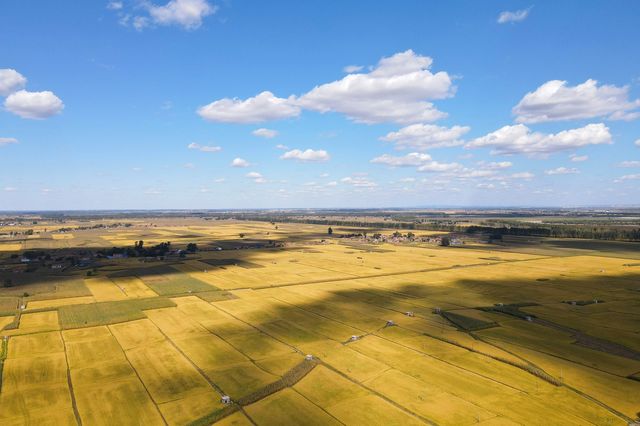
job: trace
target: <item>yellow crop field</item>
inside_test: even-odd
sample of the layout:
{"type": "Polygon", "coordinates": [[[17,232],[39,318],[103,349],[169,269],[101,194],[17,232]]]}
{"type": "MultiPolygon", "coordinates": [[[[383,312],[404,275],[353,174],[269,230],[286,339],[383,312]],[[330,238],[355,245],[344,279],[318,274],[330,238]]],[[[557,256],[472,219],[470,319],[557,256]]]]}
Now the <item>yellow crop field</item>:
{"type": "MultiPolygon", "coordinates": [[[[193,424],[248,425],[314,424],[563,425],[625,425],[636,419],[640,410],[640,295],[638,262],[623,252],[605,256],[545,249],[542,255],[506,245],[498,247],[475,242],[464,247],[440,247],[422,242],[372,243],[356,238],[328,238],[323,226],[227,221],[205,223],[179,219],[122,231],[103,229],[73,232],[73,239],[59,239],[60,244],[74,243],[98,244],[99,238],[126,246],[129,241],[170,241],[179,248],[192,241],[205,248],[185,255],[167,254],[165,259],[101,258],[90,267],[16,274],[17,287],[0,288],[4,316],[0,317],[1,358],[0,424],[193,424]],[[276,248],[263,241],[278,241],[276,248]]],[[[351,233],[353,228],[334,227],[334,233],[351,233]]]]}

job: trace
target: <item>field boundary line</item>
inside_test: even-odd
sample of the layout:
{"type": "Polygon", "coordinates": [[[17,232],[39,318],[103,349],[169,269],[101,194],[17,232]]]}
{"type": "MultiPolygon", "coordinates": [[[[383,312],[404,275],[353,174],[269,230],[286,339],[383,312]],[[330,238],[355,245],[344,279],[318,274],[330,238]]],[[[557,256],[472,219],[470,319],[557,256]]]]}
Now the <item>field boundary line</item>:
{"type": "Polygon", "coordinates": [[[62,331],[58,331],[58,332],[63,343],[65,359],[65,361],[67,368],[67,380],[71,401],[72,409],[74,413],[74,416],[78,425],[82,426],[82,420],[80,416],[76,401],[74,390],[71,377],[69,361],[67,353],[66,339],[65,341],[62,331]]]}
{"type": "Polygon", "coordinates": [[[123,348],[118,340],[112,332],[110,325],[106,325],[107,328],[112,337],[115,339],[123,353],[127,362],[144,388],[147,394],[154,405],[165,425],[169,425],[165,418],[163,414],[159,408],[157,403],[149,391],[146,385],[140,376],[136,368],[132,364],[128,356],[127,355],[127,351],[123,348]]]}

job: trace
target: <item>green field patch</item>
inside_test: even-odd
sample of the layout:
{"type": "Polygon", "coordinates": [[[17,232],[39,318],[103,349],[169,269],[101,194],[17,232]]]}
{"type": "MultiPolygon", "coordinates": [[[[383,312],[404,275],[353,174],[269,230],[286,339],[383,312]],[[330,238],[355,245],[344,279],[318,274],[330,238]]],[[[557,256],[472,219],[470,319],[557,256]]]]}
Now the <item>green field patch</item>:
{"type": "Polygon", "coordinates": [[[168,265],[151,266],[153,267],[131,269],[114,273],[109,275],[110,278],[137,276],[149,287],[161,296],[184,294],[200,292],[206,292],[218,289],[183,272],[177,270],[168,265]]]}
{"type": "Polygon", "coordinates": [[[238,259],[228,258],[230,259],[200,259],[200,261],[209,265],[218,267],[223,266],[238,266],[247,269],[263,268],[265,266],[255,263],[238,259]]]}
{"type": "Polygon", "coordinates": [[[441,314],[442,316],[451,322],[457,327],[462,330],[467,331],[471,331],[489,328],[494,327],[499,325],[494,322],[486,321],[478,319],[448,311],[443,311],[441,314]]]}
{"type": "Polygon", "coordinates": [[[136,299],[78,305],[63,306],[58,309],[59,319],[62,329],[68,329],[113,324],[146,318],[142,310],[157,309],[171,307],[176,307],[175,303],[169,299],[161,297],[156,298],[136,299]]]}

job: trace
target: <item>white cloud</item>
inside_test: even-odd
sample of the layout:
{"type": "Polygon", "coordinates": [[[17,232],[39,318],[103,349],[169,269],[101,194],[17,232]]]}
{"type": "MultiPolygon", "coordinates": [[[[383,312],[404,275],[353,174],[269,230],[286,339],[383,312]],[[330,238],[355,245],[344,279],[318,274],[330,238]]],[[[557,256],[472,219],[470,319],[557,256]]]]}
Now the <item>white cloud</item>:
{"type": "Polygon", "coordinates": [[[327,183],[326,186],[332,187],[337,186],[338,182],[336,181],[331,181],[327,183]]]}
{"type": "Polygon", "coordinates": [[[282,144],[278,144],[277,146],[276,144],[276,148],[282,150],[287,150],[290,148],[287,146],[282,144]]]}
{"type": "Polygon", "coordinates": [[[217,178],[216,180],[215,178],[213,182],[216,183],[222,183],[226,181],[226,179],[224,178],[217,178]]]}
{"type": "Polygon", "coordinates": [[[628,101],[629,86],[618,87],[611,85],[599,85],[596,80],[590,79],[574,87],[567,86],[567,81],[557,80],[548,81],[532,92],[527,93],[512,111],[519,123],[537,123],[551,121],[585,119],[597,117],[603,117],[614,120],[619,119],[628,120],[640,117],[640,111],[633,111],[640,108],[640,100],[628,101]]]}
{"type": "Polygon", "coordinates": [[[634,144],[638,147],[640,147],[640,139],[639,139],[635,141],[634,144]]]}
{"type": "Polygon", "coordinates": [[[519,172],[511,175],[509,176],[513,179],[522,179],[527,180],[531,179],[536,176],[532,173],[528,172],[519,172]]]}
{"type": "Polygon", "coordinates": [[[618,164],[617,166],[623,168],[633,168],[640,167],[640,161],[634,160],[630,161],[624,161],[618,164]]]}
{"type": "Polygon", "coordinates": [[[341,179],[340,181],[346,184],[348,184],[358,188],[369,188],[378,187],[377,183],[374,182],[364,176],[354,176],[350,177],[346,177],[341,179]]]}
{"type": "Polygon", "coordinates": [[[29,92],[25,90],[20,90],[9,95],[5,100],[4,105],[7,110],[23,118],[36,119],[43,119],[60,113],[64,107],[63,103],[55,94],[50,91],[34,92],[29,92]]]}
{"type": "Polygon", "coordinates": [[[431,157],[429,154],[413,152],[401,157],[385,154],[375,158],[370,161],[371,163],[388,165],[394,167],[400,167],[419,166],[431,161],[431,157]]]}
{"type": "Polygon", "coordinates": [[[107,5],[107,9],[112,10],[121,10],[123,7],[123,3],[120,1],[110,1],[107,5]]]}
{"type": "Polygon", "coordinates": [[[445,117],[445,114],[437,110],[429,100],[442,99],[453,96],[455,89],[450,76],[445,72],[432,73],[430,70],[433,60],[429,57],[418,55],[410,50],[388,57],[382,58],[376,67],[369,73],[350,74],[339,80],[318,86],[299,98],[297,103],[307,109],[322,112],[335,112],[342,113],[356,122],[367,123],[393,122],[402,123],[429,122],[445,117]]]}
{"type": "Polygon", "coordinates": [[[322,162],[330,160],[330,155],[324,150],[319,150],[307,149],[304,151],[298,149],[294,149],[283,154],[280,158],[287,160],[296,160],[304,162],[322,162]]]}
{"type": "Polygon", "coordinates": [[[17,71],[13,69],[0,69],[0,96],[6,96],[18,90],[22,89],[26,85],[27,79],[17,71]]]}
{"type": "Polygon", "coordinates": [[[207,16],[214,14],[218,8],[210,4],[205,0],[171,0],[165,5],[161,6],[157,6],[153,4],[147,4],[146,6],[151,17],[154,23],[160,25],[179,25],[186,29],[191,30],[199,28],[202,24],[202,20],[207,16]]]}
{"type": "Polygon", "coordinates": [[[0,147],[12,144],[17,144],[18,142],[19,141],[15,138],[5,137],[0,137],[0,147]]]}
{"type": "Polygon", "coordinates": [[[513,166],[512,162],[507,161],[504,161],[500,162],[488,162],[490,163],[481,162],[477,163],[484,169],[491,170],[500,170],[509,168],[513,166]]]}
{"type": "Polygon", "coordinates": [[[614,181],[615,182],[619,182],[629,180],[636,180],[640,179],[640,174],[631,174],[629,175],[625,175],[614,181]]]}
{"type": "Polygon", "coordinates": [[[345,114],[348,118],[361,123],[371,123],[394,122],[404,124],[435,121],[447,115],[436,109],[430,101],[452,97],[456,91],[451,78],[447,72],[442,71],[435,73],[430,72],[432,58],[415,54],[411,49],[388,57],[382,58],[369,73],[352,73],[339,80],[317,86],[310,91],[298,97],[279,98],[267,91],[246,100],[224,98],[199,108],[198,113],[207,120],[224,122],[251,123],[295,117],[299,115],[302,108],[323,113],[334,112],[345,114]]]}
{"type": "Polygon", "coordinates": [[[606,144],[612,143],[609,129],[603,123],[591,124],[581,128],[562,131],[555,134],[546,134],[538,132],[533,132],[526,126],[522,124],[505,126],[482,137],[473,140],[466,144],[466,148],[474,148],[489,147],[493,148],[492,154],[527,154],[532,155],[547,154],[589,145],[606,144]]]}
{"type": "Polygon", "coordinates": [[[236,158],[232,161],[231,165],[232,167],[241,168],[245,168],[250,166],[250,163],[245,160],[241,158],[236,158]]]}
{"type": "Polygon", "coordinates": [[[343,69],[344,72],[349,74],[354,73],[361,71],[364,67],[363,66],[355,65],[347,65],[349,66],[345,66],[343,69]]]}
{"type": "Polygon", "coordinates": [[[218,146],[211,146],[201,145],[197,143],[190,143],[187,147],[189,148],[187,149],[198,150],[204,152],[218,152],[222,150],[222,148],[218,146]]]}
{"type": "Polygon", "coordinates": [[[406,177],[408,178],[403,178],[398,180],[398,182],[405,183],[411,183],[416,181],[416,179],[412,177],[406,177]]]}
{"type": "Polygon", "coordinates": [[[574,168],[558,167],[558,168],[547,170],[544,173],[547,175],[559,175],[572,174],[576,174],[580,173],[578,169],[574,168]]]}
{"type": "Polygon", "coordinates": [[[253,131],[252,134],[256,136],[265,138],[270,139],[275,137],[279,134],[278,131],[270,129],[264,128],[260,128],[253,131]]]}
{"type": "Polygon", "coordinates": [[[460,145],[464,143],[460,138],[471,129],[465,126],[454,126],[450,128],[429,124],[414,124],[402,128],[395,132],[391,132],[379,139],[388,142],[393,142],[398,149],[405,149],[407,148],[420,150],[424,150],[441,147],[448,147],[460,145]]]}
{"type": "Polygon", "coordinates": [[[569,157],[571,162],[583,162],[587,160],[588,160],[589,157],[586,155],[582,155],[582,156],[575,154],[571,154],[569,157]]]}
{"type": "Polygon", "coordinates": [[[201,107],[197,111],[200,116],[209,121],[236,123],[254,123],[295,117],[300,114],[300,107],[294,104],[295,100],[293,96],[287,99],[274,96],[270,91],[264,91],[257,96],[244,100],[224,98],[201,107]]]}
{"type": "Polygon", "coordinates": [[[17,189],[14,187],[6,186],[8,187],[4,187],[4,191],[7,192],[15,192],[17,189]]]}
{"type": "Polygon", "coordinates": [[[266,180],[260,173],[256,172],[250,172],[245,175],[245,176],[250,179],[251,179],[256,183],[262,184],[267,182],[266,180]]]}
{"type": "Polygon", "coordinates": [[[461,164],[453,162],[454,163],[441,163],[436,161],[432,161],[419,167],[417,171],[424,172],[429,172],[442,173],[453,172],[457,171],[464,170],[464,168],[461,164]]]}
{"type": "Polygon", "coordinates": [[[477,188],[482,189],[494,189],[497,187],[492,183],[478,183],[476,186],[477,188]]]}
{"type": "Polygon", "coordinates": [[[513,11],[504,11],[500,13],[498,17],[497,22],[501,24],[507,23],[511,23],[520,22],[527,18],[531,9],[531,8],[521,10],[513,11]]]}
{"type": "Polygon", "coordinates": [[[194,169],[197,167],[192,163],[186,163],[182,166],[185,168],[190,169],[194,169]]]}

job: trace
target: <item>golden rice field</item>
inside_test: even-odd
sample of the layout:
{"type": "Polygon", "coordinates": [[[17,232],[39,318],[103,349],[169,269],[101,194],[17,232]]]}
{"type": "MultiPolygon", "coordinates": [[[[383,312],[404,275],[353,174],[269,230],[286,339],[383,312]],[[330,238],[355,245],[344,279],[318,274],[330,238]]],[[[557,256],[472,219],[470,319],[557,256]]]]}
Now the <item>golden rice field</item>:
{"type": "Polygon", "coordinates": [[[90,277],[86,269],[70,268],[61,272],[41,271],[16,275],[17,286],[0,289],[0,321],[1,353],[0,425],[464,425],[626,425],[640,417],[640,265],[623,251],[603,253],[593,250],[548,250],[543,254],[481,244],[444,248],[424,243],[372,244],[337,237],[354,230],[336,227],[331,238],[324,227],[312,225],[165,219],[154,224],[136,223],[133,227],[52,233],[53,227],[21,242],[0,242],[0,260],[18,250],[128,246],[141,239],[148,245],[170,240],[174,246],[195,242],[201,250],[185,257],[143,262],[133,258],[99,261],[90,277]],[[264,241],[285,243],[276,248],[264,241]]]}

